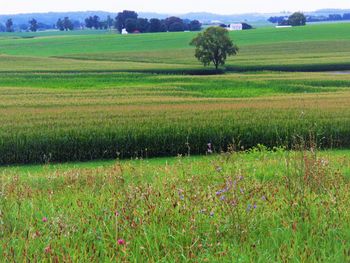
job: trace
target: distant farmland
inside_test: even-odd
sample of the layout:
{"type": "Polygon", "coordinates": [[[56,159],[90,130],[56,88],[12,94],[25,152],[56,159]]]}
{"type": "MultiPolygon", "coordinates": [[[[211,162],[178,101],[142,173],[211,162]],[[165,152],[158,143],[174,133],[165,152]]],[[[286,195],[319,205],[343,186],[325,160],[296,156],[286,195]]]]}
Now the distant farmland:
{"type": "Polygon", "coordinates": [[[240,48],[240,54],[228,61],[225,75],[211,75],[211,69],[205,69],[193,58],[193,50],[188,44],[194,33],[170,33],[120,36],[115,34],[96,32],[42,33],[4,34],[0,36],[0,122],[0,164],[83,160],[161,156],[174,156],[178,154],[204,154],[207,142],[211,142],[217,152],[232,146],[245,149],[261,143],[269,147],[280,146],[290,147],[297,140],[315,138],[321,147],[350,147],[350,75],[329,73],[333,71],[350,70],[350,24],[330,24],[287,29],[263,28],[251,31],[230,33],[240,48]]]}

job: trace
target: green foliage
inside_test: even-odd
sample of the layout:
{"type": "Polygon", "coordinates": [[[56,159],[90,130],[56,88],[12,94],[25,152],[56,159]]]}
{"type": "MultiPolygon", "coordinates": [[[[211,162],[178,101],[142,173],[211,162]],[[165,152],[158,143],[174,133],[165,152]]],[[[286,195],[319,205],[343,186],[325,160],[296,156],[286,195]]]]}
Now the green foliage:
{"type": "Polygon", "coordinates": [[[200,62],[207,66],[213,63],[217,70],[219,66],[223,66],[228,56],[236,55],[238,51],[238,47],[234,44],[230,38],[227,30],[221,27],[211,27],[206,29],[203,33],[199,33],[191,42],[190,44],[196,47],[195,56],[200,62]]]}
{"type": "Polygon", "coordinates": [[[306,18],[304,14],[300,12],[296,12],[292,14],[288,19],[288,24],[294,26],[304,26],[306,23],[306,18]]]}
{"type": "Polygon", "coordinates": [[[292,259],[301,262],[349,262],[350,219],[348,202],[349,198],[349,151],[324,153],[307,151],[287,152],[282,149],[270,151],[261,146],[247,153],[236,153],[200,158],[182,158],[87,164],[46,165],[41,167],[23,167],[1,168],[0,231],[0,257],[7,262],[37,261],[120,262],[282,262],[292,259]]]}
{"type": "Polygon", "coordinates": [[[38,28],[38,24],[36,20],[34,18],[30,20],[29,23],[29,30],[33,32],[36,32],[38,28]]]}
{"type": "Polygon", "coordinates": [[[6,32],[14,32],[13,26],[13,22],[12,19],[8,19],[6,22],[5,27],[6,25],[6,32]]]}
{"type": "Polygon", "coordinates": [[[128,19],[137,20],[138,16],[138,15],[136,12],[127,10],[122,11],[124,12],[119,12],[115,20],[116,22],[115,26],[119,32],[122,32],[122,29],[125,28],[126,28],[126,22],[128,19]]]}
{"type": "Polygon", "coordinates": [[[137,19],[127,19],[125,22],[125,28],[128,33],[132,33],[137,30],[138,26],[137,28],[137,19]]]}

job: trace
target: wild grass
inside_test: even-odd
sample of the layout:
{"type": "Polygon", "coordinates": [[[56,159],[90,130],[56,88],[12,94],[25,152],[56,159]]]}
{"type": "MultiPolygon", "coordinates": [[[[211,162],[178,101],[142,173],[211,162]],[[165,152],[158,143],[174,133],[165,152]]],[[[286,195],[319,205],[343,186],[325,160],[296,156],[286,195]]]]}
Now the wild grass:
{"type": "Polygon", "coordinates": [[[271,152],[260,146],[245,153],[229,153],[218,156],[190,159],[180,157],[172,160],[117,162],[100,167],[52,168],[46,166],[30,173],[21,167],[22,172],[14,168],[2,170],[1,180],[0,219],[0,256],[6,261],[108,261],[127,262],[132,261],[163,262],[243,262],[290,261],[313,262],[328,261],[345,262],[349,260],[350,221],[348,204],[349,196],[349,152],[319,152],[315,149],[290,152],[277,148],[271,152]]]}

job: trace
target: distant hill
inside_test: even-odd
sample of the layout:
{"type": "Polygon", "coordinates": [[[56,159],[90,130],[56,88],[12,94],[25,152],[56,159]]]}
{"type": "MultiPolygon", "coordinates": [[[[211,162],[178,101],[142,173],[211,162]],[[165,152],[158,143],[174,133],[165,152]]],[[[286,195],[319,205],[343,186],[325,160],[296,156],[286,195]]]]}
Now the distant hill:
{"type": "MultiPolygon", "coordinates": [[[[55,24],[59,18],[68,17],[72,20],[82,23],[88,16],[97,15],[102,19],[106,19],[108,15],[115,19],[117,12],[93,11],[80,11],[78,12],[60,12],[38,13],[34,13],[10,15],[0,15],[0,24],[4,24],[8,18],[12,18],[15,25],[28,24],[29,19],[35,18],[38,22],[49,25],[55,24]]],[[[283,15],[288,15],[288,12],[268,14],[255,13],[239,14],[226,15],[204,12],[193,12],[191,13],[175,15],[184,19],[199,20],[204,23],[209,23],[213,21],[219,21],[224,23],[237,22],[241,22],[245,21],[249,22],[253,22],[265,20],[270,16],[283,15]]],[[[322,10],[317,10],[313,12],[307,12],[308,15],[322,15],[337,14],[350,13],[350,9],[324,9],[322,10]]],[[[156,18],[163,19],[172,15],[170,14],[165,14],[146,12],[139,12],[139,17],[152,18],[156,18]]]]}

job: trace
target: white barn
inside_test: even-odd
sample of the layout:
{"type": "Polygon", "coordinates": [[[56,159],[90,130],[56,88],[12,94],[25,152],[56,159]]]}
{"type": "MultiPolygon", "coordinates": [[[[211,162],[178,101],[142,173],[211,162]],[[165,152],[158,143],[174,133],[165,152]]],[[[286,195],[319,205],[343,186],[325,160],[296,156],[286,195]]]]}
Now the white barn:
{"type": "Polygon", "coordinates": [[[229,25],[228,30],[235,31],[243,30],[243,26],[240,22],[240,24],[231,24],[229,25]]]}
{"type": "Polygon", "coordinates": [[[121,34],[126,35],[124,34],[128,34],[127,30],[124,28],[123,27],[121,34]]]}

